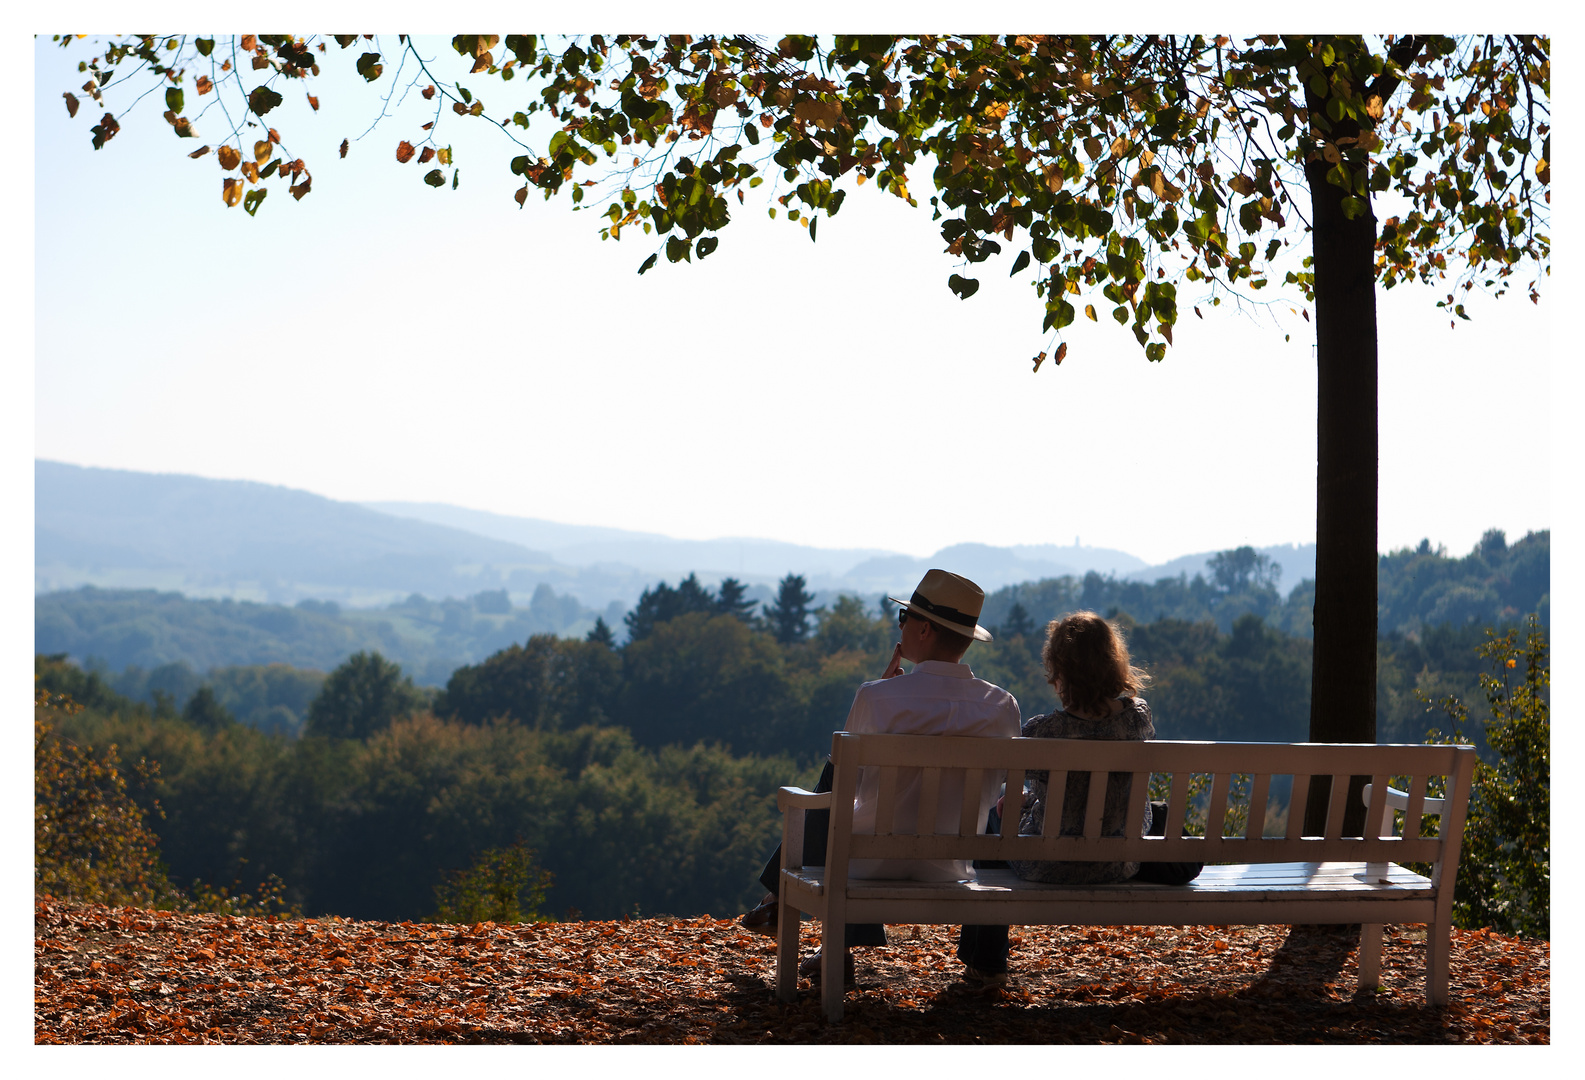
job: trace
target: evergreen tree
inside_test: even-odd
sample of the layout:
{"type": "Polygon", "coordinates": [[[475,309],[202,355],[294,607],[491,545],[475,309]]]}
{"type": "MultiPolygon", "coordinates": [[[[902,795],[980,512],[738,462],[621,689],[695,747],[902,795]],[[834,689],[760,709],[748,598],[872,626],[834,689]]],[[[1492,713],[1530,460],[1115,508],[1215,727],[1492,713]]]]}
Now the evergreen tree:
{"type": "Polygon", "coordinates": [[[630,643],[647,637],[659,624],[689,613],[714,613],[717,609],[717,598],[700,584],[695,573],[691,573],[674,589],[662,582],[644,591],[634,609],[623,618],[628,627],[630,643]]]}
{"type": "Polygon", "coordinates": [[[1034,625],[1027,611],[1021,603],[1015,601],[1010,609],[1006,620],[999,630],[998,637],[1013,638],[1030,635],[1034,629],[1034,625]]]}
{"type": "Polygon", "coordinates": [[[182,719],[187,723],[202,730],[212,732],[217,731],[236,722],[232,714],[219,700],[210,684],[206,683],[199,687],[182,711],[182,719]]]}
{"type": "Polygon", "coordinates": [[[745,598],[746,586],[735,578],[727,577],[720,582],[716,603],[716,609],[719,613],[729,615],[751,624],[754,617],[754,601],[745,598]]]}
{"type": "Polygon", "coordinates": [[[774,604],[765,606],[765,616],[778,643],[785,645],[805,640],[808,633],[809,604],[814,600],[814,595],[805,591],[806,580],[803,576],[789,573],[779,584],[777,600],[774,604]]]}
{"type": "Polygon", "coordinates": [[[623,617],[628,630],[628,644],[641,640],[649,635],[656,625],[675,616],[676,612],[675,591],[663,581],[644,590],[634,608],[623,617]]]}
{"type": "Polygon", "coordinates": [[[696,573],[691,573],[680,582],[676,591],[677,605],[677,615],[697,612],[714,613],[717,608],[717,598],[697,580],[696,573]]]}
{"type": "Polygon", "coordinates": [[[599,644],[611,649],[615,649],[615,639],[613,633],[602,617],[597,617],[594,627],[586,634],[586,641],[599,644]]]}

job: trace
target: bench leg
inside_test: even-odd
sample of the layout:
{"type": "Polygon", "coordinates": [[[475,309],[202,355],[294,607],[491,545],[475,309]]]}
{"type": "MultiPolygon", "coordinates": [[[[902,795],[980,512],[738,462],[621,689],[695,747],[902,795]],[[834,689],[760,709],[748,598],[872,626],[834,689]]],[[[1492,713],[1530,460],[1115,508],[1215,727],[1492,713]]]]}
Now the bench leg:
{"type": "Polygon", "coordinates": [[[1427,956],[1426,990],[1428,1002],[1435,1007],[1446,1007],[1449,995],[1450,927],[1445,923],[1432,923],[1427,925],[1426,952],[1427,956]]]}
{"type": "Polygon", "coordinates": [[[800,912],[790,907],[786,902],[786,891],[783,887],[778,908],[776,992],[778,999],[784,1002],[793,1002],[798,998],[797,973],[799,961],[800,912]]]}
{"type": "Polygon", "coordinates": [[[1365,924],[1360,927],[1359,945],[1357,957],[1360,989],[1377,989],[1380,983],[1380,956],[1383,928],[1382,924],[1365,924]]]}
{"type": "Polygon", "coordinates": [[[822,924],[821,987],[822,1010],[828,1022],[839,1022],[843,1016],[845,991],[846,927],[844,923],[834,923],[828,919],[822,924]]]}

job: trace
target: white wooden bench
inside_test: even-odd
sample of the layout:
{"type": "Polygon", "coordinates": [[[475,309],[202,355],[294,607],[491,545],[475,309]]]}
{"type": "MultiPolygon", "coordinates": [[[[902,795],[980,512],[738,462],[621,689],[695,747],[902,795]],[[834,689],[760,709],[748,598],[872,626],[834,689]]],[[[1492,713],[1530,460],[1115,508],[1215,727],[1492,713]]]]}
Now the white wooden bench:
{"type": "Polygon", "coordinates": [[[1358,962],[1360,987],[1378,986],[1381,926],[1385,923],[1426,923],[1426,994],[1433,1005],[1447,1003],[1452,896],[1475,754],[1469,746],[1096,741],[848,734],[833,735],[833,791],[819,794],[792,787],[780,788],[777,802],[784,815],[776,993],[783,1001],[796,999],[800,911],[822,923],[822,1007],[830,1021],[842,1016],[844,923],[1067,925],[1189,925],[1362,924],[1358,962]],[[928,859],[1201,862],[1209,865],[1185,887],[1136,883],[1075,887],[1023,881],[1007,870],[981,870],[974,881],[941,883],[849,878],[850,859],[928,859]],[[1045,836],[1017,836],[1027,772],[1046,769],[1051,805],[1059,808],[1066,775],[1090,773],[1084,836],[1057,836],[1059,813],[1047,812],[1045,836]],[[919,781],[919,821],[939,822],[941,776],[949,769],[967,770],[955,833],[923,834],[894,820],[898,790],[919,781]],[[1107,772],[1132,773],[1128,836],[1100,837],[1107,772]],[[860,767],[881,769],[875,835],[852,834],[853,801],[860,767]],[[1172,774],[1166,837],[1141,836],[1151,773],[1172,774]],[[804,810],[830,809],[826,867],[802,867],[804,810]],[[986,835],[979,799],[984,769],[1006,777],[1003,835],[986,835]],[[1182,837],[1192,774],[1211,774],[1206,837],[1182,837]],[[1324,836],[1301,835],[1311,776],[1332,776],[1324,836]],[[1353,776],[1369,776],[1365,837],[1342,835],[1346,790],[1353,776]],[[1241,835],[1221,835],[1226,807],[1236,774],[1251,776],[1247,826],[1241,835]],[[1292,794],[1283,836],[1265,836],[1272,777],[1292,777],[1292,794]],[[1446,777],[1446,799],[1427,799],[1427,780],[1446,777]],[[1433,866],[1429,879],[1403,868],[1404,861],[1433,866]],[[1424,814],[1440,815],[1435,836],[1422,832],[1424,814]],[[1407,775],[1407,791],[1390,791],[1389,779],[1407,775]],[[1394,835],[1394,808],[1404,812],[1401,834],[1394,835]]]}

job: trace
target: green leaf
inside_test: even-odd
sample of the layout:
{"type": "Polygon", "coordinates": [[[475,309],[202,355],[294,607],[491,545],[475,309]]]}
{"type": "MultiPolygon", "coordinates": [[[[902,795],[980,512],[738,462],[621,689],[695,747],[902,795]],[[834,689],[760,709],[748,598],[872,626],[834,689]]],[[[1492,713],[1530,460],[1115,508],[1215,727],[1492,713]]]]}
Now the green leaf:
{"type": "Polygon", "coordinates": [[[752,121],[744,126],[744,133],[746,138],[750,145],[758,145],[759,141],[759,135],[757,129],[757,125],[752,121]]]}
{"type": "Polygon", "coordinates": [[[438,188],[445,184],[445,177],[440,169],[437,168],[430,171],[424,178],[424,182],[430,186],[438,188]]]}
{"type": "Polygon", "coordinates": [[[1061,297],[1047,303],[1047,313],[1043,323],[1043,332],[1053,329],[1059,330],[1065,328],[1074,321],[1076,313],[1072,305],[1061,297]]]}
{"type": "Polygon", "coordinates": [[[520,64],[525,65],[532,64],[536,58],[536,35],[506,35],[504,41],[507,48],[511,50],[520,64]]]}
{"type": "Polygon", "coordinates": [[[214,45],[214,38],[199,38],[195,40],[195,46],[198,52],[202,56],[207,57],[211,55],[214,45]]]}
{"type": "Polygon", "coordinates": [[[658,258],[658,254],[651,254],[641,265],[638,271],[639,276],[643,274],[650,269],[656,264],[658,258]]]}
{"type": "Polygon", "coordinates": [[[691,261],[691,243],[687,240],[676,236],[668,238],[665,249],[668,260],[673,263],[683,260],[691,261]]]}
{"type": "Polygon", "coordinates": [[[1341,200],[1341,209],[1348,220],[1355,220],[1367,211],[1367,205],[1364,200],[1350,195],[1341,200]]]}
{"type": "Polygon", "coordinates": [[[811,242],[815,242],[818,222],[818,217],[811,217],[809,220],[809,226],[808,231],[811,242]]]}
{"type": "Polygon", "coordinates": [[[256,115],[262,116],[282,103],[282,96],[265,86],[259,86],[252,91],[248,97],[249,106],[256,115]]]}
{"type": "Polygon", "coordinates": [[[1009,274],[1010,277],[1015,275],[1027,267],[1031,260],[1030,252],[1026,250],[1019,254],[1009,274]]]}
{"type": "Polygon", "coordinates": [[[710,236],[700,238],[696,246],[697,253],[702,260],[716,249],[719,243],[719,237],[710,236]]]}
{"type": "Polygon", "coordinates": [[[380,54],[375,52],[363,53],[356,65],[356,70],[369,82],[375,81],[383,71],[383,65],[379,64],[380,54]]]}
{"type": "Polygon", "coordinates": [[[179,88],[173,87],[165,90],[165,100],[168,109],[179,114],[183,111],[184,97],[183,91],[179,88]]]}
{"type": "Polygon", "coordinates": [[[977,279],[969,278],[964,278],[957,274],[952,274],[948,279],[949,288],[961,299],[967,299],[978,290],[980,283],[977,279]]]}
{"type": "Polygon", "coordinates": [[[258,207],[264,200],[268,193],[268,188],[258,187],[248,192],[243,198],[243,207],[250,216],[254,216],[258,207]]]}

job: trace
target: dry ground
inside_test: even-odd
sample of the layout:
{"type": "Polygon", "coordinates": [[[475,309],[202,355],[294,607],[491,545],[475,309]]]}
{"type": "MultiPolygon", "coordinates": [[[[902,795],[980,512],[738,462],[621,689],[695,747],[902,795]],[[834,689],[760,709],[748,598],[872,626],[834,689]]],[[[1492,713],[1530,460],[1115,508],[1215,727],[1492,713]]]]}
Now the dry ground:
{"type": "Polygon", "coordinates": [[[285,921],[63,904],[46,898],[35,902],[35,1040],[39,1043],[820,1043],[1550,1043],[1550,944],[1477,931],[1453,934],[1451,1006],[1433,1010],[1424,1000],[1424,928],[1389,925],[1384,940],[1382,986],[1376,994],[1356,992],[1355,936],[1326,928],[1249,927],[1122,928],[1014,927],[1011,986],[987,998],[953,991],[955,927],[892,927],[890,947],[858,951],[858,981],[840,1026],[821,1022],[816,992],[804,983],[797,1003],[783,1006],[773,996],[774,943],[712,917],[504,926],[357,922],[328,918],[285,921]]]}

